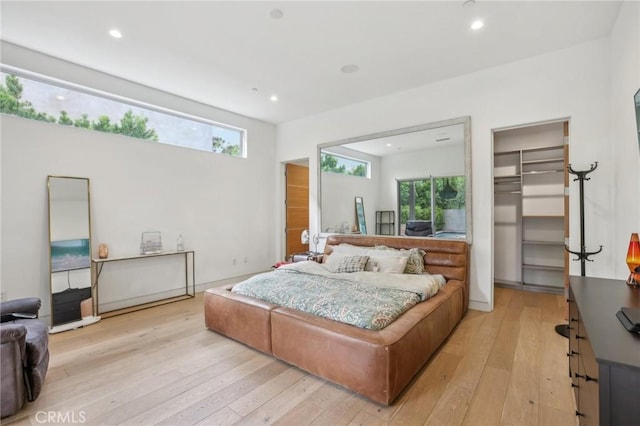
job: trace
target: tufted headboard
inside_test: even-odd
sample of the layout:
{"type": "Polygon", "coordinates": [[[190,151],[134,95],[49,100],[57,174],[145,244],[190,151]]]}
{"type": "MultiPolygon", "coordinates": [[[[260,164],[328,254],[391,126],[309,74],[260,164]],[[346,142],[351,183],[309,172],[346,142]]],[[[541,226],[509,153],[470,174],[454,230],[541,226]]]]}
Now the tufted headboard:
{"type": "Polygon", "coordinates": [[[325,254],[331,254],[333,246],[343,243],[361,246],[378,246],[382,245],[393,248],[404,249],[419,248],[426,251],[424,258],[425,268],[430,274],[441,274],[448,280],[456,280],[462,282],[465,289],[465,311],[467,310],[469,297],[469,245],[463,241],[448,240],[436,238],[397,237],[391,236],[368,236],[345,234],[333,234],[327,238],[324,250],[325,254]]]}

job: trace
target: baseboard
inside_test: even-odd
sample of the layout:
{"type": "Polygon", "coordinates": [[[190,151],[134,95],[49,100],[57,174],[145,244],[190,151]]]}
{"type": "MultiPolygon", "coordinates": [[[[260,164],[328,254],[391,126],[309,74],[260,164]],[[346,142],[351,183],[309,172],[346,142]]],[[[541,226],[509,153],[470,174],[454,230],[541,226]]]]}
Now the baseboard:
{"type": "Polygon", "coordinates": [[[49,333],[52,334],[71,330],[75,329],[96,323],[102,318],[99,316],[89,316],[83,318],[80,320],[54,326],[49,328],[49,333]]]}
{"type": "Polygon", "coordinates": [[[490,302],[478,301],[470,300],[469,303],[469,309],[471,309],[486,312],[490,312],[492,311],[490,302]]]}
{"type": "Polygon", "coordinates": [[[260,272],[252,273],[235,277],[214,281],[206,283],[196,284],[196,293],[205,291],[210,288],[219,287],[231,284],[235,284],[245,280],[255,275],[264,272],[268,271],[262,271],[260,272]]]}

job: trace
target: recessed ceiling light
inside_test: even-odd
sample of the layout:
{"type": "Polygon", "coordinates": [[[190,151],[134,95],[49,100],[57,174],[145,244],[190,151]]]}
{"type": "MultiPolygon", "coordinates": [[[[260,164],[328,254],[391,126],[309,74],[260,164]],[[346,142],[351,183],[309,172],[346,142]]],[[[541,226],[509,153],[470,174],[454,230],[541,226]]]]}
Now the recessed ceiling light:
{"type": "Polygon", "coordinates": [[[270,100],[273,102],[277,102],[278,100],[278,99],[277,95],[271,95],[270,100]]]}
{"type": "Polygon", "coordinates": [[[272,19],[281,19],[283,16],[283,11],[279,9],[275,8],[270,11],[270,15],[272,19]]]}
{"type": "Polygon", "coordinates": [[[463,3],[463,7],[473,7],[475,4],[475,0],[465,0],[463,3]]]}
{"type": "Polygon", "coordinates": [[[122,34],[118,29],[114,28],[109,31],[109,35],[113,37],[118,39],[122,38],[122,34]]]}
{"type": "Polygon", "coordinates": [[[349,64],[342,67],[341,70],[344,73],[354,73],[358,71],[359,69],[359,67],[357,65],[353,64],[349,64]]]}
{"type": "Polygon", "coordinates": [[[56,99],[61,101],[65,100],[64,96],[62,95],[58,95],[57,94],[56,99]]]}
{"type": "Polygon", "coordinates": [[[484,26],[484,22],[482,20],[478,19],[478,20],[473,21],[470,27],[471,27],[472,30],[478,30],[482,28],[484,26]]]}

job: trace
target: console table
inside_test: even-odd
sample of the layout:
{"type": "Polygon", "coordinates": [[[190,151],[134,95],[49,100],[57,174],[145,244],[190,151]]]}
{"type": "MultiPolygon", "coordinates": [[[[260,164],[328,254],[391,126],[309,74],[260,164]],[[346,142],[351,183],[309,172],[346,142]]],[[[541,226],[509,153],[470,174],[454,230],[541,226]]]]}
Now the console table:
{"type": "Polygon", "coordinates": [[[622,280],[605,279],[586,277],[570,276],[569,311],[569,371],[575,393],[577,412],[580,425],[613,425],[617,426],[636,425],[640,416],[640,334],[628,332],[616,317],[616,313],[622,306],[640,308],[640,289],[629,286],[622,280]]]}
{"type": "Polygon", "coordinates": [[[160,253],[135,255],[124,257],[112,257],[104,259],[98,258],[92,258],[92,262],[95,266],[94,271],[94,280],[92,286],[94,291],[95,297],[93,309],[95,315],[100,315],[98,294],[99,280],[102,271],[105,264],[124,261],[143,260],[145,259],[166,256],[184,256],[185,274],[185,291],[184,295],[175,296],[121,309],[130,311],[139,310],[162,301],[166,303],[195,297],[195,252],[192,250],[184,251],[167,251],[160,253]],[[189,263],[191,263],[191,287],[189,284],[189,263]],[[188,261],[190,256],[191,262],[188,261]]]}

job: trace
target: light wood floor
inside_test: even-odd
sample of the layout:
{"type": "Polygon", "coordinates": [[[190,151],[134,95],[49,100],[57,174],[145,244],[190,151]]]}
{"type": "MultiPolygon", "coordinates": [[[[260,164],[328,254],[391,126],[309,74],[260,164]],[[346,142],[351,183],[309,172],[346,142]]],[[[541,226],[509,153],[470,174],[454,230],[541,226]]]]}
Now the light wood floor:
{"type": "Polygon", "coordinates": [[[575,425],[574,402],[567,371],[567,340],[554,333],[554,325],[562,321],[562,297],[496,288],[495,310],[491,313],[469,311],[450,337],[392,406],[381,406],[342,388],[205,329],[203,323],[203,303],[201,294],[192,299],[107,319],[85,328],[50,336],[51,361],[43,392],[35,403],[28,403],[19,414],[3,420],[2,424],[43,424],[42,419],[53,413],[59,423],[97,425],[142,424],[183,425],[201,424],[364,425],[394,424],[427,425],[575,425]]]}

